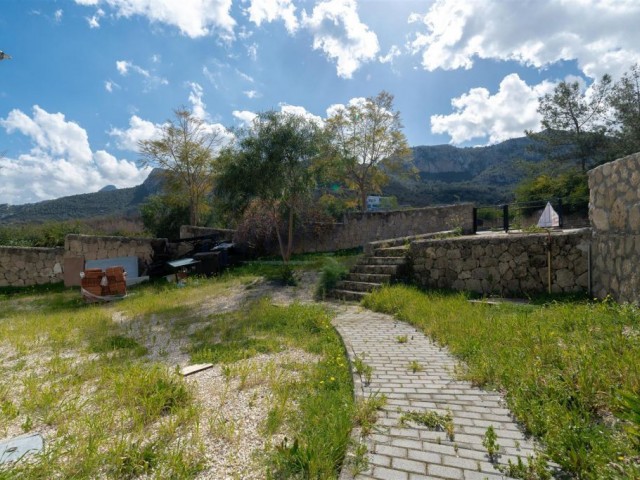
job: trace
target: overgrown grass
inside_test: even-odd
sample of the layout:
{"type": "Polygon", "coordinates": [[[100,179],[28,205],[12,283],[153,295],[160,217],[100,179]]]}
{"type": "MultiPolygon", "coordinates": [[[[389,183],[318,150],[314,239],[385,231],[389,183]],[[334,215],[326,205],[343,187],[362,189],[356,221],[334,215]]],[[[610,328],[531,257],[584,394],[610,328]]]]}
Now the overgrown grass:
{"type": "MultiPolygon", "coordinates": [[[[20,425],[23,432],[46,432],[45,450],[38,459],[0,466],[0,479],[99,478],[132,478],[144,474],[152,478],[186,478],[194,476],[203,467],[198,410],[192,399],[191,388],[166,365],[145,361],[146,348],[130,336],[126,326],[112,322],[115,306],[84,305],[76,289],[45,294],[21,295],[2,300],[0,318],[0,436],[4,437],[12,426],[20,425]]],[[[123,310],[142,311],[146,302],[145,288],[116,306],[123,310]]]]}
{"type": "Polygon", "coordinates": [[[366,307],[392,314],[415,325],[439,343],[445,345],[466,364],[462,375],[476,384],[505,391],[509,406],[528,431],[542,440],[549,457],[566,471],[580,479],[640,478],[640,447],[634,434],[633,423],[619,417],[634,418],[628,398],[637,399],[640,389],[640,312],[636,307],[608,302],[555,302],[543,305],[508,305],[492,306],[469,303],[465,294],[424,293],[407,286],[384,287],[363,300],[366,307]]]}
{"type": "Polygon", "coordinates": [[[159,327],[189,345],[192,359],[223,364],[223,374],[240,380],[237,389],[248,389],[267,381],[270,391],[269,410],[260,431],[266,437],[287,434],[287,443],[267,448],[265,475],[275,478],[336,478],[349,440],[353,414],[352,384],[343,347],[326,311],[317,306],[275,307],[266,298],[246,309],[222,315],[208,315],[203,307],[206,302],[250,285],[257,276],[235,274],[209,280],[191,278],[183,288],[164,282],[135,288],[125,300],[113,305],[84,305],[77,289],[25,293],[0,297],[0,438],[22,432],[46,432],[45,452],[33,461],[0,466],[0,479],[99,478],[193,478],[205,467],[204,435],[214,435],[222,441],[235,438],[233,422],[226,422],[223,408],[214,418],[204,418],[191,386],[168,365],[148,360],[147,346],[156,342],[155,335],[159,327]],[[303,349],[314,361],[288,364],[279,369],[269,362],[255,366],[245,362],[253,356],[303,349]],[[282,368],[291,370],[292,376],[282,375],[282,368]]]}
{"type": "Polygon", "coordinates": [[[195,362],[231,363],[263,353],[272,353],[296,347],[318,357],[317,361],[298,367],[299,374],[296,380],[281,380],[275,391],[275,400],[264,427],[268,433],[289,432],[286,440],[269,452],[268,476],[274,478],[318,478],[327,479],[337,477],[349,441],[353,412],[352,384],[342,344],[337,334],[330,324],[330,317],[321,307],[296,304],[286,307],[273,306],[264,298],[247,310],[216,316],[209,325],[192,334],[193,344],[190,357],[195,362]]]}
{"type": "MultiPolygon", "coordinates": [[[[294,273],[305,271],[315,271],[320,270],[329,262],[333,261],[343,265],[350,266],[355,262],[362,252],[361,248],[333,252],[311,253],[293,255],[288,265],[294,273]]],[[[280,281],[282,278],[282,273],[283,263],[281,258],[276,256],[272,256],[257,259],[245,262],[240,266],[234,268],[228,271],[228,275],[237,276],[253,275],[265,277],[270,280],[280,281]]]]}

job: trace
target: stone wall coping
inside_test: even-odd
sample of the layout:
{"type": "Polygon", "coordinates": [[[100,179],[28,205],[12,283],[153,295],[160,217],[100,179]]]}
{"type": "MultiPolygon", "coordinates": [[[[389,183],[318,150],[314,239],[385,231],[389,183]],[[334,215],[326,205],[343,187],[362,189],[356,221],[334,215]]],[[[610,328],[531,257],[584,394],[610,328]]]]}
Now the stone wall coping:
{"type": "Polygon", "coordinates": [[[460,207],[459,208],[473,206],[473,203],[469,202],[465,202],[463,203],[453,204],[421,207],[380,211],[356,212],[348,212],[343,215],[344,223],[347,223],[348,219],[355,219],[367,217],[384,216],[396,215],[403,212],[412,213],[427,212],[437,210],[448,209],[460,207]]]}
{"type": "Polygon", "coordinates": [[[90,239],[88,238],[97,239],[134,241],[142,241],[146,242],[155,241],[159,241],[157,240],[168,242],[168,238],[142,237],[116,236],[102,236],[79,234],[69,234],[65,237],[65,241],[72,239],[90,239]]]}
{"type": "MultiPolygon", "coordinates": [[[[486,234],[466,235],[443,238],[429,238],[416,240],[410,243],[414,247],[419,248],[424,245],[443,244],[441,243],[456,242],[483,243],[489,241],[507,242],[520,241],[524,238],[538,238],[542,240],[548,238],[548,233],[538,233],[519,232],[515,233],[504,233],[486,234]]],[[[587,227],[586,228],[574,229],[567,231],[551,231],[551,237],[563,237],[582,236],[591,233],[591,228],[587,227]]]]}
{"type": "Polygon", "coordinates": [[[34,252],[53,253],[60,252],[60,253],[64,252],[64,247],[36,247],[14,246],[10,246],[0,245],[0,250],[9,250],[16,253],[21,251],[28,252],[34,252]]]}
{"type": "Polygon", "coordinates": [[[603,164],[595,167],[587,171],[587,175],[590,176],[594,174],[599,171],[606,175],[610,172],[612,168],[621,163],[623,163],[629,160],[633,157],[633,158],[637,158],[640,154],[640,152],[635,152],[637,153],[630,154],[626,156],[603,164]]]}
{"type": "Polygon", "coordinates": [[[369,242],[369,245],[373,247],[390,245],[395,244],[401,245],[408,241],[416,241],[430,238],[436,236],[441,235],[445,235],[453,232],[453,230],[447,230],[447,231],[428,233],[424,234],[414,235],[392,238],[388,239],[369,242]]]}

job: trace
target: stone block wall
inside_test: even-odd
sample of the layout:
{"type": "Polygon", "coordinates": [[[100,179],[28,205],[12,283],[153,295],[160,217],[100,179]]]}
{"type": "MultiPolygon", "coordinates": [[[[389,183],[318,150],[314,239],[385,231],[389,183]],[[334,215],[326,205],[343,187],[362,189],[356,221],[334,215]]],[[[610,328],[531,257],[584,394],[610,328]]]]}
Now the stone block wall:
{"type": "Polygon", "coordinates": [[[129,256],[136,256],[139,260],[139,274],[144,275],[147,266],[151,263],[155,250],[163,251],[166,247],[167,243],[166,239],[107,236],[68,235],[65,239],[64,254],[65,257],[84,257],[85,260],[93,260],[129,256]]]}
{"type": "MultiPolygon", "coordinates": [[[[486,294],[505,294],[540,293],[548,291],[548,234],[504,234],[484,235],[421,240],[411,242],[410,253],[414,281],[425,288],[442,288],[471,291],[486,294]]],[[[567,292],[586,291],[588,287],[588,245],[590,238],[590,229],[582,229],[571,232],[551,234],[551,252],[552,292],[567,292]]]]}
{"type": "Polygon", "coordinates": [[[60,282],[63,278],[63,248],[35,248],[0,246],[0,286],[26,286],[60,282]]]}
{"type": "Polygon", "coordinates": [[[608,295],[621,302],[640,302],[640,274],[638,267],[640,263],[640,152],[592,169],[588,174],[590,193],[589,215],[592,227],[592,240],[593,292],[595,296],[602,298],[608,295]]]}
{"type": "Polygon", "coordinates": [[[201,227],[188,225],[184,225],[180,227],[180,239],[199,237],[201,236],[216,235],[219,237],[219,241],[228,241],[232,240],[235,230],[230,229],[226,229],[206,227],[201,227]]]}
{"type": "Polygon", "coordinates": [[[472,204],[464,204],[435,207],[430,207],[384,212],[377,212],[355,213],[345,215],[342,223],[326,226],[295,239],[294,246],[295,253],[334,251],[359,247],[363,247],[368,243],[376,241],[443,231],[460,227],[466,232],[472,231],[473,225],[472,204]]]}

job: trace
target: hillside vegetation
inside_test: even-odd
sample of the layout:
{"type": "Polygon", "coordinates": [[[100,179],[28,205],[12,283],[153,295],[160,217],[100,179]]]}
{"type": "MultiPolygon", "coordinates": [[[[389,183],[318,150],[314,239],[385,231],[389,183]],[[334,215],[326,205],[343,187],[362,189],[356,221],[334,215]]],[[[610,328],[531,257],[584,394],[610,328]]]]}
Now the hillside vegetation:
{"type": "MultiPolygon", "coordinates": [[[[464,201],[475,202],[479,204],[496,203],[512,200],[514,186],[525,177],[525,171],[520,167],[521,161],[534,162],[541,160],[541,155],[527,150],[532,141],[525,137],[509,140],[492,146],[460,148],[448,145],[412,147],[415,164],[419,171],[419,179],[409,179],[392,176],[391,183],[383,189],[383,194],[396,196],[402,205],[423,206],[464,201]]],[[[121,189],[105,188],[98,192],[71,196],[31,204],[17,205],[0,204],[0,224],[31,223],[110,216],[129,216],[139,214],[140,206],[152,195],[160,193],[162,186],[161,170],[154,170],[143,184],[135,187],[121,189]]]]}

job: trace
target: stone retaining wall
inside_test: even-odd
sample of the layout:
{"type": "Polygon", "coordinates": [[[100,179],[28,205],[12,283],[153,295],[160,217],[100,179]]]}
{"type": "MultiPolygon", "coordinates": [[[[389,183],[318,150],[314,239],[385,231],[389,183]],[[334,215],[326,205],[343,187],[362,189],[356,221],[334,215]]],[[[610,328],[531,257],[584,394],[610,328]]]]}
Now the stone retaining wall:
{"type": "Polygon", "coordinates": [[[294,242],[294,253],[335,251],[359,247],[363,247],[370,242],[394,238],[424,234],[459,228],[466,232],[471,232],[473,227],[472,204],[463,204],[434,207],[430,207],[384,212],[377,212],[355,213],[345,215],[342,223],[328,225],[300,237],[294,242]]]}
{"type": "Polygon", "coordinates": [[[637,303],[640,299],[640,273],[637,268],[640,263],[640,152],[593,169],[589,173],[590,200],[589,213],[592,226],[592,243],[593,295],[602,298],[610,294],[616,301],[637,303]]]}
{"type": "Polygon", "coordinates": [[[203,236],[214,235],[219,235],[219,241],[227,241],[232,240],[235,230],[230,229],[226,229],[206,227],[201,227],[188,225],[184,225],[180,227],[180,239],[191,238],[203,236]]]}
{"type": "Polygon", "coordinates": [[[7,286],[26,286],[50,283],[56,283],[62,281],[64,248],[35,248],[0,246],[0,287],[7,286]]]}
{"type": "Polygon", "coordinates": [[[147,265],[153,260],[154,249],[162,250],[166,249],[167,239],[129,237],[107,236],[68,235],[65,239],[64,254],[65,257],[84,257],[85,260],[92,260],[130,256],[136,256],[139,260],[139,274],[144,276],[147,265]]]}
{"type": "Polygon", "coordinates": [[[164,251],[167,247],[167,239],[80,235],[70,234],[65,239],[65,246],[57,248],[36,248],[0,246],[0,286],[27,286],[39,284],[61,282],[64,278],[64,269],[65,259],[82,257],[85,261],[90,260],[130,256],[138,257],[139,275],[145,275],[147,267],[151,262],[155,251],[164,251]]]}
{"type": "MultiPolygon", "coordinates": [[[[410,254],[414,280],[421,286],[429,288],[442,288],[471,291],[486,294],[493,293],[502,295],[546,292],[548,288],[547,234],[485,234],[472,237],[457,237],[445,239],[418,240],[411,243],[410,254]]],[[[567,292],[586,291],[588,287],[588,245],[590,238],[590,229],[581,229],[572,232],[552,233],[551,238],[551,250],[552,292],[567,292]]]]}

